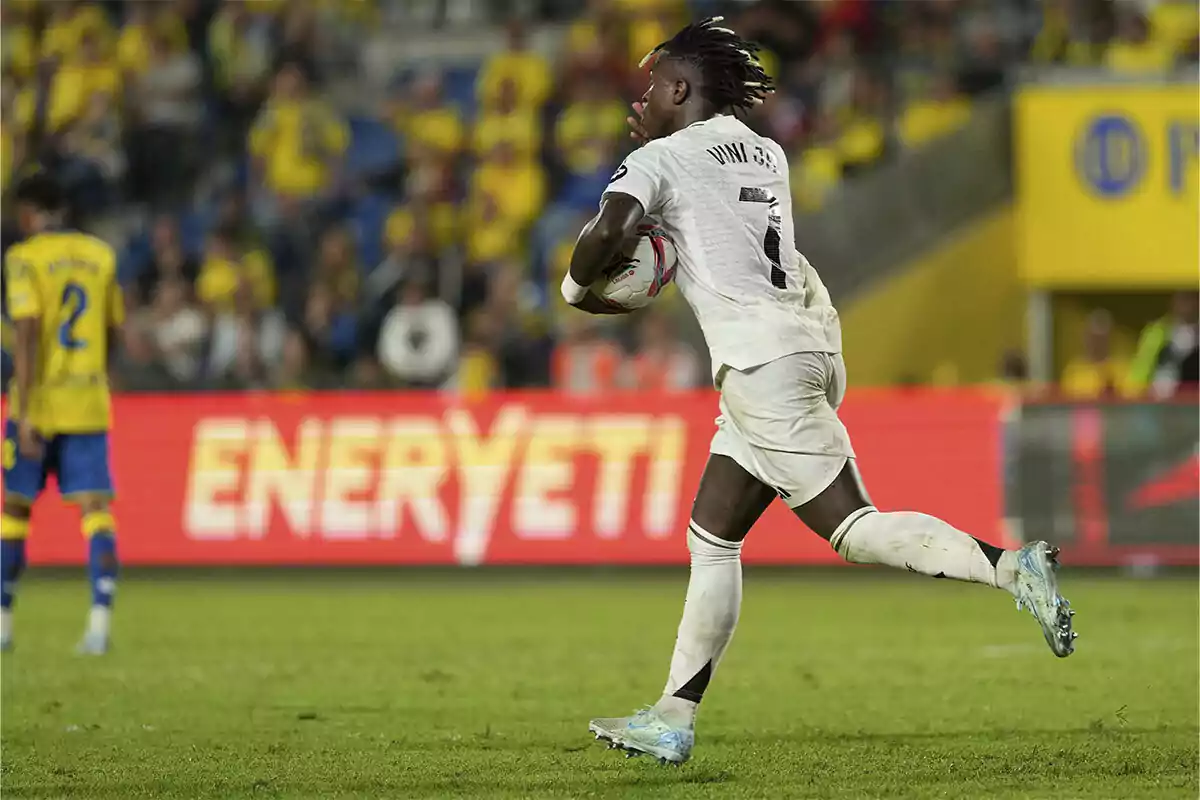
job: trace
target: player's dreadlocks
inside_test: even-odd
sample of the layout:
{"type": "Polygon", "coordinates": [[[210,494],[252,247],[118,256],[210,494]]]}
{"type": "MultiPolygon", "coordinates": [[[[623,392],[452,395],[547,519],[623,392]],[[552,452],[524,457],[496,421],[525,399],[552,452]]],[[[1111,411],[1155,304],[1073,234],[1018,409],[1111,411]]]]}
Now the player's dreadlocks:
{"type": "Polygon", "coordinates": [[[701,95],[717,109],[748,110],[763,102],[766,96],[774,91],[773,81],[766,73],[757,57],[760,48],[758,44],[744,40],[735,31],[717,25],[725,18],[717,16],[686,26],[673,37],[657,46],[640,61],[639,67],[655,63],[664,58],[675,58],[689,62],[700,70],[702,77],[701,95]]]}

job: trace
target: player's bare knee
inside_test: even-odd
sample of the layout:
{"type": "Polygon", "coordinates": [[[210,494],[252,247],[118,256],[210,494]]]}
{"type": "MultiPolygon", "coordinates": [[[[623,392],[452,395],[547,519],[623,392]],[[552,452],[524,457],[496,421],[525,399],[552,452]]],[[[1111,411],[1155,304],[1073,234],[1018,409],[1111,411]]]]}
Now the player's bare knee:
{"type": "Polygon", "coordinates": [[[835,535],[854,515],[872,506],[852,461],[848,461],[846,465],[830,485],[811,501],[793,510],[797,517],[812,531],[836,547],[835,535]]]}
{"type": "Polygon", "coordinates": [[[29,520],[31,513],[31,505],[16,498],[9,497],[4,499],[2,512],[5,517],[21,520],[29,520]]]}
{"type": "Polygon", "coordinates": [[[775,496],[775,492],[745,471],[737,462],[727,456],[714,454],[710,456],[693,504],[691,520],[711,536],[730,542],[739,542],[744,539],[753,525],[775,496]]]}
{"type": "Polygon", "coordinates": [[[77,504],[81,515],[100,514],[108,512],[110,503],[109,498],[102,496],[83,495],[77,499],[77,504]]]}

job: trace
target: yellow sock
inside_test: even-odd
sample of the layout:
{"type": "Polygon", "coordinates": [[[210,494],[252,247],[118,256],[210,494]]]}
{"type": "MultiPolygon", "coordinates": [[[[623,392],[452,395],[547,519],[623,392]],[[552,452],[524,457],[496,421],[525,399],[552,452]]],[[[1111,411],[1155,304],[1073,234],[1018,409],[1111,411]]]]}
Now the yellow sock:
{"type": "Polygon", "coordinates": [[[12,516],[8,514],[4,514],[0,516],[0,539],[11,540],[24,539],[28,536],[30,528],[30,520],[26,518],[20,518],[12,516]]]}
{"type": "Polygon", "coordinates": [[[115,518],[108,510],[87,512],[82,516],[81,529],[84,536],[89,538],[98,533],[105,532],[111,535],[115,535],[115,518]]]}

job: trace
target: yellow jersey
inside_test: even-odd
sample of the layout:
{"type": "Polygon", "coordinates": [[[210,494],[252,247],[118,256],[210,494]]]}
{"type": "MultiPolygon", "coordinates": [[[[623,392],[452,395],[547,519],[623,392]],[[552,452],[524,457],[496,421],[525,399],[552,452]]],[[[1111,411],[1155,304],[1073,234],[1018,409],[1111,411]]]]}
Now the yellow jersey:
{"type": "MultiPolygon", "coordinates": [[[[27,418],[44,437],[64,433],[94,433],[108,430],[111,423],[111,405],[107,374],[109,329],[124,322],[124,305],[116,274],[116,253],[107,243],[89,235],[68,231],[43,232],[9,248],[5,261],[8,309],[11,320],[41,319],[27,418]]],[[[17,396],[17,388],[13,380],[8,408],[17,410],[25,399],[17,396]]]]}

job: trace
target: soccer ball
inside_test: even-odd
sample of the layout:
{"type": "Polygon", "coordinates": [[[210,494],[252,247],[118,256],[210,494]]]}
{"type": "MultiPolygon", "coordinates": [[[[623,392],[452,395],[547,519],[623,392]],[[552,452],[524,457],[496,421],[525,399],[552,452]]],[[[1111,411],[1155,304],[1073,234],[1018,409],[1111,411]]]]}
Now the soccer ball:
{"type": "Polygon", "coordinates": [[[673,281],[676,267],[676,249],[662,227],[647,220],[638,226],[637,234],[626,242],[616,262],[592,288],[593,292],[608,303],[627,309],[637,309],[647,305],[655,298],[673,281]]]}

